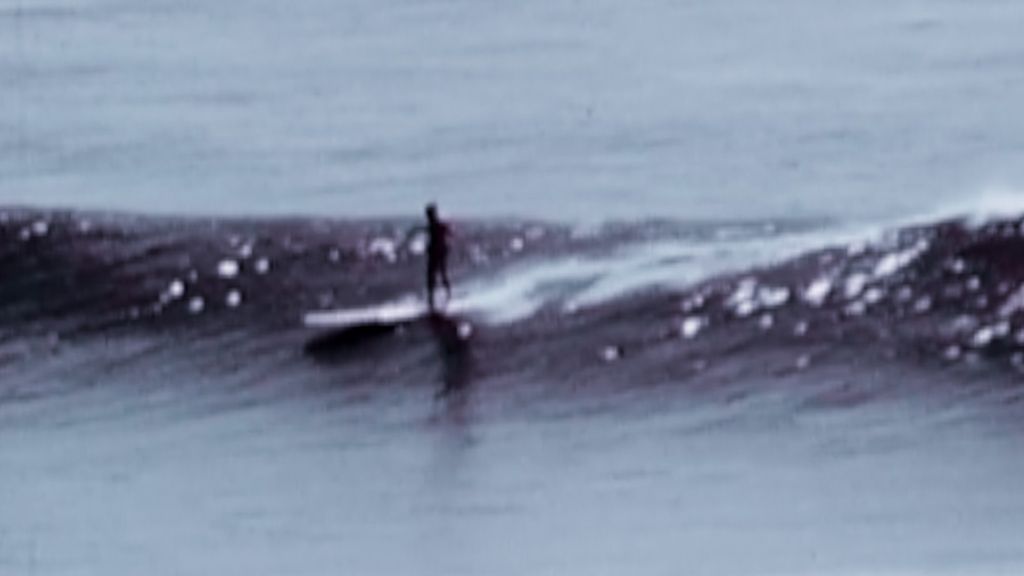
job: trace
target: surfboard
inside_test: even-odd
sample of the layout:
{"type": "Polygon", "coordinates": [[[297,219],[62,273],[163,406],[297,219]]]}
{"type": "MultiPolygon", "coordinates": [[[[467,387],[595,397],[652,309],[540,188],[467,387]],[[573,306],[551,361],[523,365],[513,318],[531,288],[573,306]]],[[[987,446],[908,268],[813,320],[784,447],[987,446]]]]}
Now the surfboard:
{"type": "Polygon", "coordinates": [[[309,312],[304,315],[303,322],[305,326],[313,328],[322,328],[339,329],[378,325],[383,326],[395,326],[412,322],[436,315],[444,315],[462,311],[465,307],[462,303],[455,301],[431,311],[424,301],[417,299],[408,299],[374,306],[309,312]]]}
{"type": "Polygon", "coordinates": [[[320,361],[333,361],[346,358],[361,347],[381,340],[407,324],[422,322],[447,354],[453,350],[461,351],[473,333],[473,325],[459,313],[479,311],[464,300],[456,300],[441,308],[432,311],[422,300],[410,299],[366,307],[308,312],[303,317],[304,326],[315,329],[315,336],[305,343],[304,349],[307,354],[320,361]]]}

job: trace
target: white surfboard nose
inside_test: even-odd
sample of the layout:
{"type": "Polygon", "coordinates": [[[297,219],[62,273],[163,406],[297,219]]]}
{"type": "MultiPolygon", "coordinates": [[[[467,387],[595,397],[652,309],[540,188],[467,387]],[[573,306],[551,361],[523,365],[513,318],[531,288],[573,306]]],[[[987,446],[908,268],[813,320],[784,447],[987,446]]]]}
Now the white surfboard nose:
{"type": "Polygon", "coordinates": [[[302,321],[307,327],[326,328],[341,328],[372,324],[398,324],[415,320],[429,314],[430,310],[423,301],[413,299],[407,299],[375,306],[312,312],[306,313],[302,321]]]}

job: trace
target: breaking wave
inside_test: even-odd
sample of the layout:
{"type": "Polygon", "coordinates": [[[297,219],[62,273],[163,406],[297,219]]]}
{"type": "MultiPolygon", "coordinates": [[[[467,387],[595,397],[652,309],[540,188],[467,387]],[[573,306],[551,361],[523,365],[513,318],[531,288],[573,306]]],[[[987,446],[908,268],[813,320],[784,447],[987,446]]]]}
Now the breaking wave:
{"type": "Polygon", "coordinates": [[[981,370],[1004,377],[1024,370],[1024,221],[1005,214],[983,220],[954,218],[868,233],[819,222],[696,223],[648,222],[584,229],[539,222],[460,222],[453,266],[459,292],[475,311],[453,318],[332,332],[305,328],[300,320],[304,312],[381,303],[420,294],[423,240],[407,234],[412,222],[380,221],[193,219],[11,209],[0,212],[0,369],[10,376],[31,362],[89,349],[77,366],[174,364],[243,377],[328,369],[360,381],[422,379],[425,368],[440,363],[446,387],[487,380],[647,382],[726,381],[764,374],[798,374],[831,367],[860,369],[885,363],[920,373],[951,369],[981,370]]]}

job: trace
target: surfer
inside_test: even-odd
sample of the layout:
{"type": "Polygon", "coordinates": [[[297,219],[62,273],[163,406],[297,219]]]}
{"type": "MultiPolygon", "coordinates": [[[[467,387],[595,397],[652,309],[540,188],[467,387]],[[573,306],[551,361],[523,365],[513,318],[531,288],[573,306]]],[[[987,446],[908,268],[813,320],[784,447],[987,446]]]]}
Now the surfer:
{"type": "Polygon", "coordinates": [[[427,235],[427,296],[428,306],[431,311],[435,311],[435,302],[434,295],[438,278],[440,278],[446,293],[446,301],[451,299],[451,288],[448,276],[447,266],[449,247],[449,239],[452,234],[450,226],[439,217],[437,207],[433,202],[426,206],[425,212],[428,223],[424,229],[427,235]]]}

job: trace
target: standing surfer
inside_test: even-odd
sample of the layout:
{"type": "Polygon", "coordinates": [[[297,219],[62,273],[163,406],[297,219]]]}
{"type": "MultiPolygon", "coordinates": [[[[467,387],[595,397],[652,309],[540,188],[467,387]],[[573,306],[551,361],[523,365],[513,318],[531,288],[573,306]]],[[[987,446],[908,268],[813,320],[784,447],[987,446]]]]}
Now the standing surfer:
{"type": "Polygon", "coordinates": [[[425,229],[427,236],[427,296],[429,309],[434,312],[435,308],[434,294],[437,280],[439,277],[446,291],[446,302],[451,300],[451,288],[449,280],[447,267],[449,247],[449,239],[452,234],[450,226],[439,217],[436,204],[431,203],[426,206],[425,212],[428,224],[425,229]]]}

